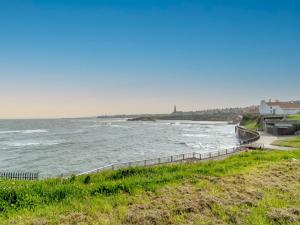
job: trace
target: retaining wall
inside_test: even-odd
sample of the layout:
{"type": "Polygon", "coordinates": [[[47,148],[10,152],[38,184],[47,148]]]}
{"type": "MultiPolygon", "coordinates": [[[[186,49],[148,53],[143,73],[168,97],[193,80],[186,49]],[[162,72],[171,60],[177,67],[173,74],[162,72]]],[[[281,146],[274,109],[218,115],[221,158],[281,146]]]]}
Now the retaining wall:
{"type": "Polygon", "coordinates": [[[240,126],[236,126],[235,128],[235,132],[240,141],[240,144],[247,144],[255,141],[259,139],[260,137],[259,133],[257,131],[253,131],[246,128],[240,126]]]}

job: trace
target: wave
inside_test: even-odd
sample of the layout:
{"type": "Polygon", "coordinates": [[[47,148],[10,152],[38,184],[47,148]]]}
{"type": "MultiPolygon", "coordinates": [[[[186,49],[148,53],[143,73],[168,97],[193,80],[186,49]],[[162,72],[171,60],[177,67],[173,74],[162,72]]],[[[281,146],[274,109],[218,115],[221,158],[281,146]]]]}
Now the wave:
{"type": "Polygon", "coordinates": [[[20,133],[20,131],[16,130],[14,131],[0,131],[0,134],[4,134],[15,133],[20,133]]]}
{"type": "Polygon", "coordinates": [[[188,147],[200,149],[216,149],[216,146],[214,146],[210,144],[195,143],[181,142],[180,143],[180,144],[185,145],[188,147]]]}
{"type": "Polygon", "coordinates": [[[121,128],[129,128],[127,126],[117,125],[110,125],[110,127],[121,128]]]}
{"type": "Polygon", "coordinates": [[[183,136],[188,137],[209,137],[209,135],[203,134],[183,134],[183,136]]]}
{"type": "Polygon", "coordinates": [[[92,128],[105,127],[109,127],[124,128],[128,128],[127,126],[119,125],[110,123],[109,121],[108,123],[96,124],[88,126],[88,128],[92,128]]]}
{"type": "Polygon", "coordinates": [[[35,133],[45,133],[49,131],[42,129],[37,129],[35,130],[25,130],[20,133],[22,133],[26,134],[35,133]]]}
{"type": "Polygon", "coordinates": [[[12,147],[20,147],[37,146],[49,146],[61,144],[63,142],[53,141],[38,142],[34,141],[29,141],[27,142],[11,142],[3,143],[7,146],[12,147]]]}
{"type": "Polygon", "coordinates": [[[95,125],[91,125],[86,128],[92,128],[103,127],[105,125],[103,124],[93,124],[95,125]]]}
{"type": "Polygon", "coordinates": [[[36,129],[34,130],[12,130],[4,131],[0,131],[0,134],[4,134],[17,133],[27,134],[36,133],[44,133],[49,131],[42,129],[36,129]]]}

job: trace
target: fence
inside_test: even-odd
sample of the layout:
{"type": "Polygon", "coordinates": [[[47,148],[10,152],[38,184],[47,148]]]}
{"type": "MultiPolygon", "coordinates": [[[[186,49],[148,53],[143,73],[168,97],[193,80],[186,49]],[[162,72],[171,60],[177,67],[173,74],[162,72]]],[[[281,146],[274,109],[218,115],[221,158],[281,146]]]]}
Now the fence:
{"type": "Polygon", "coordinates": [[[21,180],[38,180],[39,178],[39,172],[0,172],[0,178],[8,179],[21,180]]]}
{"type": "Polygon", "coordinates": [[[115,170],[128,167],[145,166],[152,166],[161,164],[166,163],[170,163],[183,161],[192,160],[200,160],[213,159],[213,158],[226,155],[241,151],[247,149],[247,148],[243,146],[239,146],[239,147],[217,151],[203,153],[199,153],[195,152],[176,155],[169,156],[167,157],[163,157],[152,159],[143,160],[130,162],[120,163],[113,164],[105,166],[92,170],[80,173],[78,176],[81,175],[96,173],[107,170],[115,170]]]}

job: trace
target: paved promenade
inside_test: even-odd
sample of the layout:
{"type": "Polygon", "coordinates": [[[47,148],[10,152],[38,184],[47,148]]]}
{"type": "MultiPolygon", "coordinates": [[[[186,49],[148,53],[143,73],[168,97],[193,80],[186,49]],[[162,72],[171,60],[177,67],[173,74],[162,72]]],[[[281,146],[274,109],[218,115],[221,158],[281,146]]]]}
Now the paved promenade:
{"type": "Polygon", "coordinates": [[[265,132],[259,132],[260,134],[260,139],[254,142],[253,143],[253,144],[262,145],[267,149],[282,150],[293,150],[297,148],[287,147],[285,147],[273,145],[272,144],[274,141],[282,139],[285,139],[292,136],[283,136],[279,137],[264,133],[265,132]]]}

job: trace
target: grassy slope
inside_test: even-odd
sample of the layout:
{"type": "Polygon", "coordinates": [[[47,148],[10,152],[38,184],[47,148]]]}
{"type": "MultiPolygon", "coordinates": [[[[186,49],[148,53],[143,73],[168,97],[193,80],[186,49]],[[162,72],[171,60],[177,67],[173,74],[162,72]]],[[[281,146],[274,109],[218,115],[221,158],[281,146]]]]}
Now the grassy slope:
{"type": "Polygon", "coordinates": [[[297,136],[284,139],[280,140],[276,140],[276,141],[272,143],[274,145],[287,147],[291,147],[300,148],[300,135],[297,135],[297,136]]]}
{"type": "Polygon", "coordinates": [[[277,151],[270,152],[260,151],[252,151],[236,155],[221,161],[214,161],[191,164],[168,165],[148,168],[135,168],[109,172],[93,175],[89,184],[84,184],[85,176],[67,180],[53,179],[42,181],[25,182],[0,180],[0,224],[75,224],[79,222],[83,224],[143,224],[180,224],[184,223],[201,224],[214,224],[218,223],[233,224],[269,224],[295,223],[300,219],[300,189],[299,183],[300,167],[299,160],[293,159],[300,159],[300,151],[283,152],[277,151]]]}
{"type": "Polygon", "coordinates": [[[294,115],[289,115],[288,118],[290,120],[300,120],[300,114],[292,114],[294,115]]]}
{"type": "Polygon", "coordinates": [[[240,125],[245,127],[251,130],[256,130],[260,128],[259,123],[259,115],[253,114],[254,115],[250,114],[246,114],[248,115],[244,115],[240,123],[240,125]]]}

